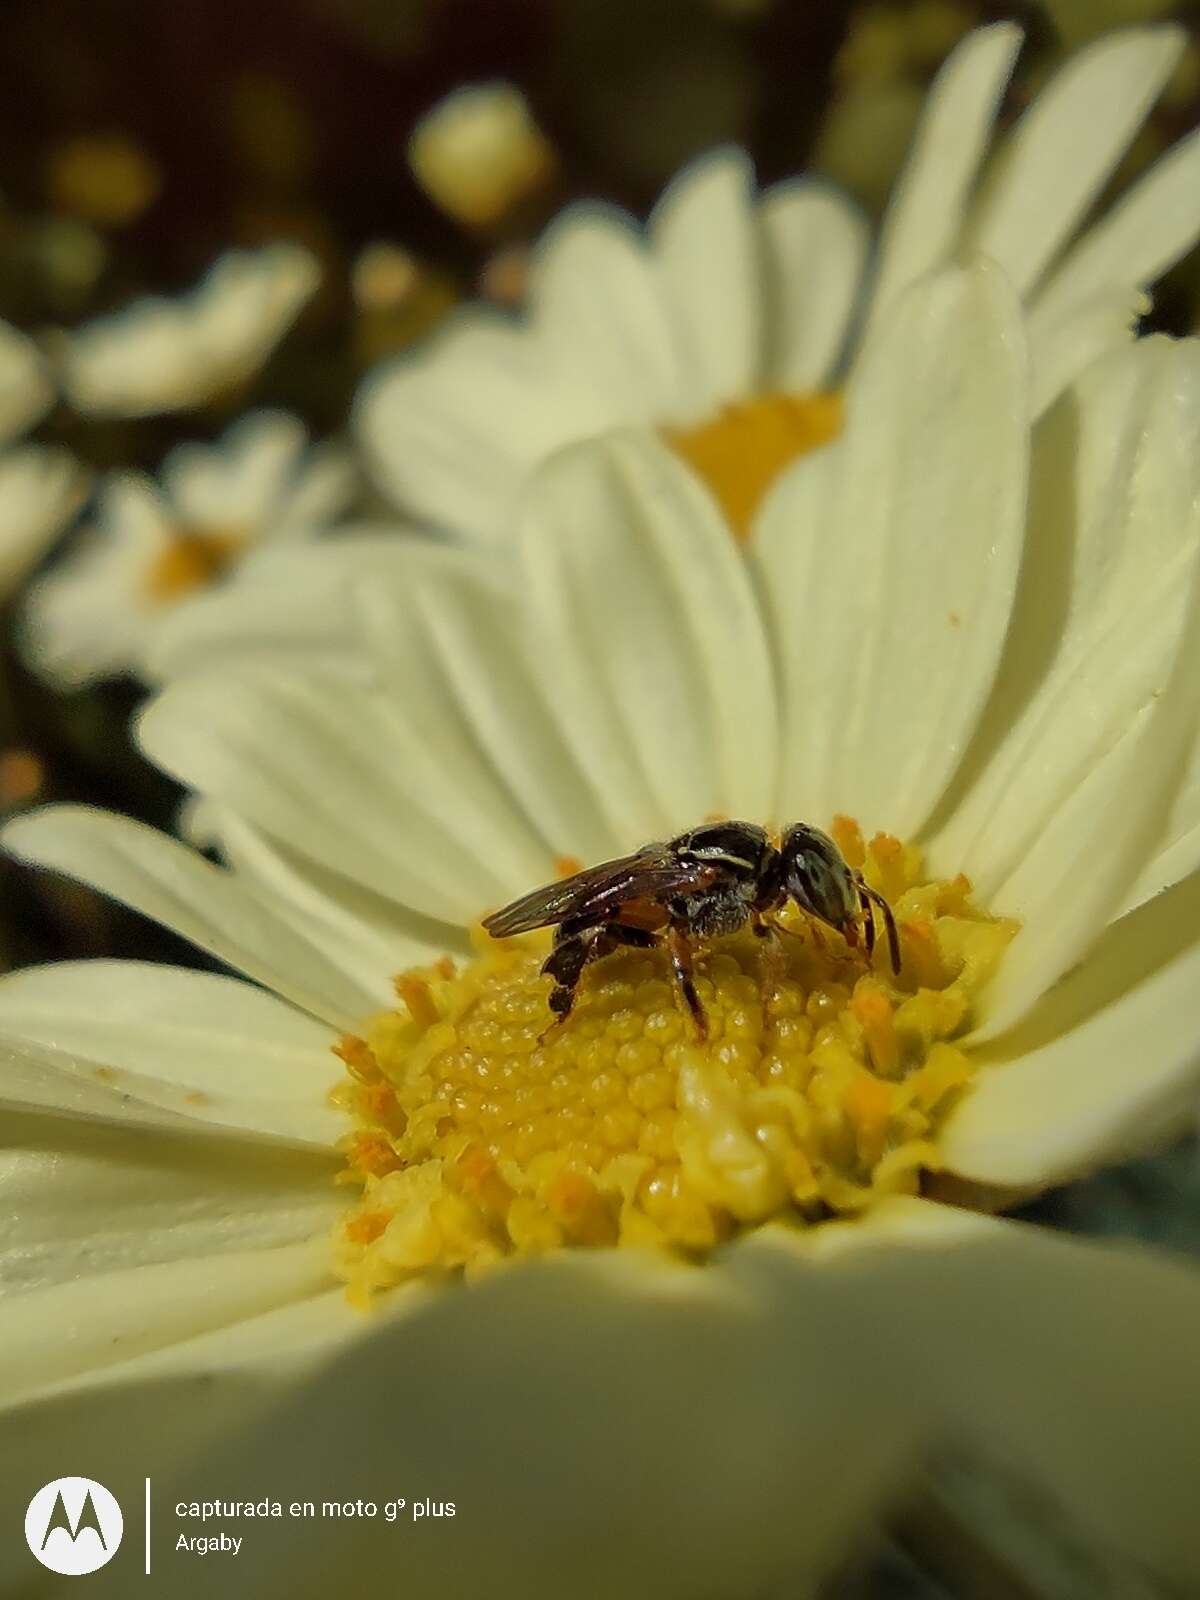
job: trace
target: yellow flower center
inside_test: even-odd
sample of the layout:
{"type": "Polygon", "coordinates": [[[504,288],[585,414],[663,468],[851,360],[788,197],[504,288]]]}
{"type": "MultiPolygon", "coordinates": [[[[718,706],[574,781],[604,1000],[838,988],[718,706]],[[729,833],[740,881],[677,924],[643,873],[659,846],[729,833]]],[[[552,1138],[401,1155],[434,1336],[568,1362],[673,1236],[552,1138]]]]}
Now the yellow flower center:
{"type": "Polygon", "coordinates": [[[698,988],[708,1019],[708,1039],[697,1044],[676,1001],[666,954],[656,950],[614,954],[586,970],[575,1010],[563,1025],[549,1029],[548,981],[538,971],[548,943],[539,935],[497,943],[480,934],[480,954],[461,972],[448,959],[396,979],[401,1004],[337,1047],[350,1075],[333,1093],[357,1124],[341,1145],[348,1164],[340,1179],[362,1189],[337,1232],[338,1263],[356,1302],[427,1269],[478,1269],[564,1245],[655,1245],[702,1253],[740,1229],[778,1218],[800,1226],[863,1210],[884,1194],[916,1191],[922,1171],[938,1167],[936,1127],[973,1070],[965,1051],[952,1043],[1017,927],[972,905],[968,880],[926,881],[917,849],[880,834],[866,848],[855,823],[839,818],[834,831],[847,859],[893,904],[902,940],[902,973],[892,975],[883,941],[873,964],[792,909],[775,944],[744,931],[707,946],[698,957],[698,988]]]}
{"type": "Polygon", "coordinates": [[[171,602],[208,585],[222,577],[243,551],[246,542],[244,535],[231,531],[179,529],[150,565],[143,579],[144,594],[153,601],[171,602]]]}
{"type": "Polygon", "coordinates": [[[747,538],[754,514],[773,478],[796,458],[834,440],[843,428],[844,408],[840,392],[801,395],[773,394],[725,407],[717,417],[692,429],[666,429],[666,441],[704,479],[724,510],[736,538],[747,538]]]}

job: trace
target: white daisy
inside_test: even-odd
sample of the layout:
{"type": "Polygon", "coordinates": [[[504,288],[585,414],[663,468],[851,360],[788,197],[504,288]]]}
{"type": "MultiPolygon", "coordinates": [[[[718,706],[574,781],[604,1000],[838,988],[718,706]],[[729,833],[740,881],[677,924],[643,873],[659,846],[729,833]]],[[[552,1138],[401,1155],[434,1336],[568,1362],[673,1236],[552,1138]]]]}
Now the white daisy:
{"type": "Polygon", "coordinates": [[[357,488],[353,463],[333,444],[310,445],[303,423],[287,413],[261,410],[238,421],[215,445],[189,444],[176,447],[164,460],[159,484],[141,474],[123,473],[111,477],[101,489],[95,523],[83,532],[78,546],[31,588],[24,607],[22,649],[35,669],[64,686],[73,687],[123,671],[145,671],[148,651],[163,620],[261,546],[309,541],[321,536],[344,513],[357,488]]]}
{"type": "Polygon", "coordinates": [[[196,287],[177,299],[147,296],[64,337],[60,354],[63,384],[70,402],[85,415],[136,417],[199,406],[255,374],[318,287],[321,270],[311,253],[297,244],[282,243],[255,250],[231,250],[222,255],[196,287]]]}
{"type": "Polygon", "coordinates": [[[536,124],[525,96],[513,84],[500,80],[459,87],[441,100],[420,119],[408,143],[408,162],[418,183],[437,204],[461,222],[476,228],[494,225],[523,200],[554,177],[557,165],[553,150],[536,124]]]}
{"type": "MultiPolygon", "coordinates": [[[[951,1433],[1014,1457],[1107,1544],[1193,1583],[1200,1282],[1190,1269],[1051,1239],[912,1196],[920,1170],[974,1191],[1038,1189],[1162,1135],[1195,1099],[1200,820],[1195,685],[1200,646],[1200,346],[1152,338],[1104,360],[1031,431],[1022,312],[999,271],[945,271],[905,292],[860,368],[841,440],[783,476],[759,514],[747,564],[703,482],[651,435],[564,451],[531,484],[513,564],[392,545],[360,595],[357,630],[313,668],[263,652],[180,677],[140,720],[144,750],[212,807],[228,869],[139,824],[83,807],[52,808],[9,824],[9,849],[125,900],[255,981],[133,963],[65,963],[0,979],[11,1125],[5,1394],[29,1398],[10,1419],[5,1471],[36,1488],[63,1440],[123,1420],[104,1467],[121,1486],[225,1434],[222,1451],[170,1489],[238,1482],[268,1491],[428,1493],[471,1506],[461,1539],[405,1543],[406,1583],[521,1571],[521,1594],[808,1590],[914,1451],[951,1433]],[[550,1039],[538,947],[470,940],[479,913],[568,869],[674,833],[709,815],[825,823],[896,909],[904,966],[864,966],[797,918],[773,976],[749,933],[730,936],[700,961],[710,1043],[688,1042],[661,953],[633,950],[591,970],[574,1016],[550,1039]],[[233,1437],[299,1370],[350,1340],[350,1348],[257,1438],[233,1437]],[[422,1272],[546,1251],[557,1259],[449,1289],[422,1272]],[[683,1244],[710,1261],[695,1271],[654,1252],[553,1249],[618,1240],[683,1244]],[[350,1070],[330,1098],[330,1045],[350,1070]],[[385,1322],[347,1307],[336,1275],[385,1322]]],[[[386,1561],[372,1529],[294,1543],[288,1593],[347,1592],[374,1592],[386,1561]]],[[[266,1540],[245,1567],[271,1593],[266,1540]]]]}
{"type": "Polygon", "coordinates": [[[54,388],[42,357],[33,342],[8,323],[0,321],[0,445],[9,443],[34,425],[49,408],[54,394],[54,388]]]}
{"type": "Polygon", "coordinates": [[[1200,133],[1169,150],[1103,217],[1080,230],[1177,62],[1184,42],[1178,29],[1148,27],[1111,34],[1074,55],[1000,143],[984,176],[995,116],[1021,40],[1019,28],[1005,22],[974,32],[953,52],[937,78],[868,271],[869,229],[842,194],[813,180],[790,180],[755,196],[749,162],[739,150],[720,151],[687,168],[667,190],[644,230],[610,207],[574,206],[549,230],[534,261],[527,314],[519,321],[480,307],[464,309],[421,353],[396,359],[368,379],[357,404],[359,430],[379,485],[404,509],[471,539],[502,538],[525,477],[555,449],[619,425],[656,425],[704,476],[742,532],[772,477],[788,460],[833,438],[841,424],[840,386],[867,354],[887,312],[916,277],[960,255],[982,252],[1001,264],[1022,296],[1029,330],[1037,409],[1042,409],[1097,353],[1123,341],[1146,302],[1143,291],[1192,245],[1200,229],[1200,133]]]}

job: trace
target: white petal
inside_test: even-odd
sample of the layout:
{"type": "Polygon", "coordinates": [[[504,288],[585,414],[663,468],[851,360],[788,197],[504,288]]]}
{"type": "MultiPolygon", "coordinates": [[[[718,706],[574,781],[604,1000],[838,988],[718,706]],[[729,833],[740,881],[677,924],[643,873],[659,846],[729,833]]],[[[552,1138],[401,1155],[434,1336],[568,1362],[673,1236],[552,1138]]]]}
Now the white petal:
{"type": "Polygon", "coordinates": [[[5,1336],[0,1358],[4,1394],[10,1401],[62,1380],[103,1369],[320,1292],[332,1285],[331,1253],[324,1237],[305,1242],[134,1266],[25,1291],[4,1300],[5,1336]]]}
{"type": "Polygon", "coordinates": [[[199,1140],[43,1115],[18,1113],[6,1115],[0,1148],[0,1293],[6,1295],[131,1267],[304,1241],[331,1229],[346,1203],[332,1181],[336,1158],[212,1139],[199,1140]]]}
{"type": "Polygon", "coordinates": [[[849,391],[847,431],[837,444],[801,462],[779,481],[758,518],[757,547],[774,624],[784,689],[784,769],[778,816],[826,821],[839,810],[903,835],[916,831],[930,812],[960,759],[990,689],[1007,625],[1020,556],[1027,444],[1026,389],[1021,332],[1015,300],[996,269],[982,265],[925,279],[906,294],[849,391]]]}
{"type": "Polygon", "coordinates": [[[627,435],[557,457],[539,476],[527,501],[521,548],[526,583],[535,603],[529,632],[547,678],[555,687],[555,708],[563,733],[598,789],[621,806],[630,845],[693,825],[709,812],[758,818],[769,815],[776,761],[776,715],[772,678],[761,619],[743,563],[720,512],[702,485],[653,435],[627,435]]]}
{"type": "Polygon", "coordinates": [[[47,808],[10,821],[3,832],[4,845],[17,858],[73,876],[168,926],[203,949],[340,1030],[353,1029],[376,1007],[371,989],[330,971],[314,946],[296,932],[280,914],[229,873],[214,866],[189,849],[144,824],[87,807],[66,805],[47,808]]]}
{"type": "Polygon", "coordinates": [[[665,421],[686,410],[690,402],[680,352],[661,286],[638,229],[627,216],[593,206],[570,208],[550,229],[538,250],[529,291],[536,335],[549,367],[564,381],[574,380],[588,390],[595,404],[594,432],[619,424],[665,421]]]}
{"type": "Polygon", "coordinates": [[[1022,118],[1003,153],[966,234],[970,246],[998,260],[1023,294],[1037,281],[1097,195],[1126,150],[1177,63],[1185,43],[1182,31],[1171,26],[1112,33],[1073,55],[1022,118]]]}
{"type": "Polygon", "coordinates": [[[913,149],[891,200],[880,238],[878,276],[873,292],[867,338],[874,336],[884,314],[902,292],[923,273],[948,261],[957,244],[970,192],[988,144],[997,108],[1022,41],[1022,31],[1013,23],[1001,23],[973,31],[949,56],[929,92],[913,149]]]}
{"type": "MultiPolygon", "coordinates": [[[[1105,1544],[1180,1579],[1197,1574],[1192,1486],[1200,1405],[1190,1374],[1200,1327],[1200,1283],[1193,1269],[1133,1251],[1119,1252],[999,1222],[976,1221],[951,1245],[938,1229],[863,1230],[863,1243],[825,1262],[784,1232],[761,1236],[700,1273],[622,1254],[569,1256],[500,1274],[388,1326],[292,1396],[274,1415],[164,1484],[170,1502],[202,1497],[203,1485],[236,1480],[248,1496],[319,1500],[331,1477],[343,1497],[383,1497],[378,1486],[421,1477],[432,1500],[456,1502],[455,1535],[408,1541],[404,1582],[415,1593],[495,1591],[497,1573],[521,1575],[499,1592],[598,1600],[621,1592],[683,1598],[702,1593],[812,1594],[829,1567],[866,1537],[870,1517],[924,1445],[951,1439],[999,1457],[1055,1497],[1105,1544]],[[385,1392],[397,1427],[372,1426],[385,1392]],[[531,1524],[555,1529],[554,1539],[529,1540],[531,1524]],[[328,1442],[317,1461],[308,1445],[316,1436],[328,1442]],[[879,1359],[880,1328],[887,1330],[887,1360],[879,1359]]],[[[381,1519],[355,1519],[246,1542],[238,1571],[249,1592],[374,1594],[395,1575],[396,1530],[381,1519]]],[[[207,1592],[199,1564],[179,1565],[178,1600],[207,1592]]]]}
{"type": "MultiPolygon", "coordinates": [[[[550,451],[579,436],[580,394],[553,383],[526,330],[491,311],[460,312],[417,357],[406,356],[384,366],[366,381],[355,401],[355,426],[371,471],[382,489],[402,509],[475,540],[500,539],[509,528],[513,500],[528,469],[550,451]]],[[[585,425],[591,418],[583,395],[585,425]]]]}
{"type": "Polygon", "coordinates": [[[328,1028],[258,988],[226,977],[149,963],[94,960],[30,968],[0,977],[0,1030],[100,1063],[106,1083],[143,1101],[212,1126],[327,1147],[345,1130],[344,1116],[328,1103],[328,1092],[341,1076],[328,1028]]]}
{"type": "Polygon", "coordinates": [[[1101,1164],[1137,1154],[1193,1120],[1200,1097],[1200,1045],[1197,1041],[1195,996],[1200,985],[1200,883],[1193,878],[1109,929],[1081,966],[1011,1036],[980,1052],[982,1071],[939,1135],[939,1149],[948,1167],[978,1181],[1016,1187],[1043,1186],[1069,1181],[1101,1164]]]}
{"type": "Polygon", "coordinates": [[[588,760],[573,753],[570,718],[560,719],[558,684],[532,637],[537,621],[516,604],[508,587],[493,580],[476,562],[470,569],[426,568],[403,585],[391,586],[386,599],[396,608],[397,628],[423,638],[437,659],[461,719],[488,754],[497,774],[555,855],[591,862],[612,858],[629,842],[614,819],[611,779],[598,783],[590,777],[588,760]]]}
{"type": "Polygon", "coordinates": [[[696,417],[748,396],[757,388],[761,365],[762,262],[752,196],[753,174],[748,158],[741,150],[724,149],[701,158],[675,178],[658,203],[647,227],[661,273],[664,299],[674,313],[683,355],[686,390],[696,417]]]}
{"type": "Polygon", "coordinates": [[[306,672],[270,661],[250,660],[172,683],[141,715],[137,735],[150,758],[183,782],[226,805],[285,844],[366,887],[440,921],[466,925],[528,883],[527,869],[540,859],[511,808],[499,813],[470,788],[470,771],[456,768],[453,749],[430,749],[385,692],[333,671],[306,672]],[[347,693],[353,694],[353,715],[347,715],[347,693]]]}
{"type": "Polygon", "coordinates": [[[1107,287],[1078,300],[1053,321],[1031,317],[1029,325],[1030,350],[1033,363],[1033,415],[1038,418],[1085,370],[1107,353],[1132,342],[1138,321],[1149,308],[1149,299],[1139,288],[1107,287]]]}
{"type": "Polygon", "coordinates": [[[467,947],[462,930],[442,923],[431,922],[270,839],[233,812],[207,801],[202,803],[207,845],[216,846],[232,867],[321,951],[327,961],[359,985],[370,985],[380,1007],[395,1004],[392,976],[406,967],[429,964],[448,952],[462,953],[467,947]]]}
{"type": "Polygon", "coordinates": [[[1200,227],[1200,131],[1196,131],[1159,158],[1076,244],[1037,296],[1031,310],[1031,337],[1035,342],[1082,301],[1102,290],[1149,287],[1195,243],[1200,227]]]}
{"type": "Polygon", "coordinates": [[[864,217],[837,191],[806,179],[777,184],[763,195],[758,211],[764,235],[768,335],[766,341],[769,386],[794,393],[828,387],[843,348],[851,316],[860,295],[869,234],[864,217]]]}
{"type": "Polygon", "coordinates": [[[1011,1019],[1075,959],[1123,901],[1163,825],[1196,717],[1178,653],[1186,641],[1200,541],[1197,519],[1197,442],[1200,437],[1200,359],[1188,346],[1155,339],[1112,359],[1090,375],[1077,404],[1065,400],[1045,422],[1037,440],[1027,562],[1002,669],[967,764],[954,811],[929,846],[933,870],[965,870],[995,907],[1027,922],[991,992],[995,1001],[1024,975],[1001,1010],[1011,1019]],[[1177,695],[1163,694],[1175,674],[1177,695]]]}
{"type": "Polygon", "coordinates": [[[1164,685],[1138,714],[1129,729],[1064,800],[1022,862],[996,891],[995,908],[1019,916],[1025,925],[985,995],[984,1023],[976,1038],[995,1037],[1013,1024],[1094,945],[1099,928],[1122,907],[1162,828],[1177,785],[1180,766],[1196,728],[1195,685],[1200,679],[1200,548],[1185,579],[1179,651],[1164,685]]]}
{"type": "Polygon", "coordinates": [[[281,548],[269,545],[252,550],[225,584],[181,601],[156,620],[144,651],[145,668],[151,679],[168,679],[203,666],[213,656],[228,660],[238,653],[277,653],[308,668],[325,659],[352,657],[358,647],[355,612],[349,602],[355,584],[365,578],[381,581],[395,570],[402,546],[406,568],[419,561],[453,559],[448,547],[411,536],[411,529],[383,524],[377,529],[357,526],[340,531],[337,540],[281,548]]]}

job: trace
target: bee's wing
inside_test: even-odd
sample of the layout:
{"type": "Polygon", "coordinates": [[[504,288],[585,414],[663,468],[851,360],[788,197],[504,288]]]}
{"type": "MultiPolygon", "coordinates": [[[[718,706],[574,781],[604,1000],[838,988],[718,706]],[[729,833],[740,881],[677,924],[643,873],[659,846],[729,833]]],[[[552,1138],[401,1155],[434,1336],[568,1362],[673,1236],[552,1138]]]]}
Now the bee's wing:
{"type": "Polygon", "coordinates": [[[654,898],[679,890],[698,887],[712,880],[713,872],[709,865],[681,863],[668,845],[654,844],[626,857],[603,863],[538,889],[483,919],[483,926],[493,937],[501,938],[582,916],[598,922],[615,913],[622,902],[632,899],[654,898]]]}

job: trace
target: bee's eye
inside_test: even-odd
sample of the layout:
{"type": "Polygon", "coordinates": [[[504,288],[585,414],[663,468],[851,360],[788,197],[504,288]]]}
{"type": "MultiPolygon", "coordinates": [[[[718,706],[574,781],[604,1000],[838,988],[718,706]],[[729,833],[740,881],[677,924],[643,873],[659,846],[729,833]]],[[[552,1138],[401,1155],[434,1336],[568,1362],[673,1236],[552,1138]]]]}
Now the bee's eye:
{"type": "Polygon", "coordinates": [[[855,915],[856,901],[850,874],[834,844],[816,830],[798,825],[785,843],[786,870],[785,877],[786,890],[799,906],[834,926],[841,927],[855,915]]]}

